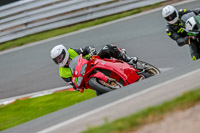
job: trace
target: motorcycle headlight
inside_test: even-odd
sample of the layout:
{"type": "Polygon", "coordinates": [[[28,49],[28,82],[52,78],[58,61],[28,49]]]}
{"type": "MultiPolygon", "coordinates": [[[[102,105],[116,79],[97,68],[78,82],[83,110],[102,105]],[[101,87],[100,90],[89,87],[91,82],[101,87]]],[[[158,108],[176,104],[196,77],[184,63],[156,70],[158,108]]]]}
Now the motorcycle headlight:
{"type": "Polygon", "coordinates": [[[81,75],[84,76],[86,70],[87,64],[83,64],[82,68],[81,69],[81,75]]]}
{"type": "Polygon", "coordinates": [[[79,76],[77,82],[77,86],[79,87],[83,79],[83,77],[79,76]]]}

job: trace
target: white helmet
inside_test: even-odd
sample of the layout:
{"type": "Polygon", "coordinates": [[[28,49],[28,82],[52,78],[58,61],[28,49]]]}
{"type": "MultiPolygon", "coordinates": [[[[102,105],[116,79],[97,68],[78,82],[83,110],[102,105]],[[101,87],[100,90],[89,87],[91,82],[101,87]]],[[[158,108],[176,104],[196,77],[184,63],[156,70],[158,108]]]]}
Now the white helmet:
{"type": "Polygon", "coordinates": [[[51,57],[55,63],[59,65],[60,67],[64,67],[67,63],[69,58],[69,54],[66,48],[61,44],[56,46],[51,50],[51,57]]]}
{"type": "Polygon", "coordinates": [[[174,7],[170,5],[167,6],[162,9],[162,15],[166,20],[169,24],[175,24],[178,20],[179,16],[178,12],[175,7],[174,7]]]}

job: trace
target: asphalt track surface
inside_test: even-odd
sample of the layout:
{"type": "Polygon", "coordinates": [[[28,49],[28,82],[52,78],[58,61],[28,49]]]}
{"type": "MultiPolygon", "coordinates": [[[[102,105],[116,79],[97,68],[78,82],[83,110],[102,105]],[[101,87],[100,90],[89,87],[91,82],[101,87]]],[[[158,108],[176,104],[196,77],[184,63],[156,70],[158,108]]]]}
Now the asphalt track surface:
{"type": "MultiPolygon", "coordinates": [[[[192,62],[190,57],[189,50],[187,46],[180,48],[177,46],[175,42],[170,39],[165,32],[165,22],[162,17],[160,11],[157,12],[130,19],[98,28],[84,32],[69,36],[60,38],[37,45],[0,55],[0,63],[1,61],[0,70],[0,99],[3,99],[11,97],[54,88],[55,88],[67,85],[59,76],[58,71],[58,67],[53,62],[50,57],[50,51],[55,45],[59,44],[63,44],[67,47],[77,48],[86,46],[91,44],[95,46],[99,50],[102,46],[106,44],[113,43],[122,48],[126,49],[129,56],[138,56],[140,59],[151,63],[159,68],[175,68],[192,62]]],[[[191,9],[195,8],[199,6],[198,2],[194,2],[195,4],[187,4],[183,6],[184,8],[191,9]]]]}
{"type": "MultiPolygon", "coordinates": [[[[1,64],[0,69],[0,99],[21,95],[34,92],[58,87],[67,85],[59,78],[57,66],[51,61],[49,53],[52,47],[61,43],[67,46],[75,48],[83,47],[89,44],[95,45],[98,51],[104,44],[113,43],[120,47],[125,48],[129,56],[137,56],[142,60],[146,61],[160,68],[175,68],[172,70],[159,75],[163,78],[157,78],[156,81],[152,78],[135,85],[143,86],[143,90],[148,86],[156,85],[157,82],[162,81],[166,81],[173,77],[178,76],[172,71],[189,65],[194,63],[191,59],[187,45],[181,48],[176,45],[176,43],[169,39],[165,32],[165,22],[161,15],[161,9],[155,12],[137,17],[133,17],[129,19],[90,30],[76,34],[59,38],[48,42],[44,42],[39,45],[36,45],[15,51],[3,54],[0,55],[0,60],[1,64]],[[171,72],[171,77],[166,75],[171,72]],[[151,79],[155,82],[150,82],[151,79]]],[[[52,114],[48,117],[42,117],[38,120],[29,122],[16,127],[16,128],[5,131],[6,132],[12,132],[17,131],[24,132],[28,130],[31,132],[36,132],[53,125],[71,118],[88,111],[104,105],[106,103],[111,102],[121,97],[125,97],[130,94],[136,93],[142,90],[138,89],[127,89],[127,91],[116,91],[105,95],[103,100],[99,97],[79,104],[52,114]],[[112,97],[113,93],[116,97],[112,97]],[[97,101],[101,99],[101,103],[97,101]]],[[[177,6],[177,8],[195,9],[194,8],[200,7],[200,1],[193,2],[177,6]]],[[[184,70],[178,73],[182,74],[192,70],[186,67],[184,70]]]]}

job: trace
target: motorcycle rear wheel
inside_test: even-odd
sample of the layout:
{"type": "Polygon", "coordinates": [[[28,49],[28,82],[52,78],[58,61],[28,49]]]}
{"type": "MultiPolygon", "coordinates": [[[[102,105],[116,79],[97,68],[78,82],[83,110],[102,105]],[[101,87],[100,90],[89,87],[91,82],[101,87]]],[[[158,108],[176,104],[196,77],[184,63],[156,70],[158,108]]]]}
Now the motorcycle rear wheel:
{"type": "Polygon", "coordinates": [[[157,75],[161,73],[159,69],[156,67],[146,62],[142,61],[138,61],[138,64],[144,68],[138,69],[140,71],[138,73],[142,75],[146,78],[156,75],[157,75]]]}
{"type": "Polygon", "coordinates": [[[94,78],[90,78],[89,83],[90,87],[96,91],[97,96],[101,95],[102,94],[106,93],[119,88],[123,87],[123,85],[122,85],[116,81],[112,81],[109,83],[106,82],[100,79],[96,78],[92,77],[94,78]]]}

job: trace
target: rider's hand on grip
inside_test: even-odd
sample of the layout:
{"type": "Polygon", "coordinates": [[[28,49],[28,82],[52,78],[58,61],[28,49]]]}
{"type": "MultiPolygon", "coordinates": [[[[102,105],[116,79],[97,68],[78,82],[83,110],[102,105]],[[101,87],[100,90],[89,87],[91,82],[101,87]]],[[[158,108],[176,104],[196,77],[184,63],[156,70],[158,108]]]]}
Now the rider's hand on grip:
{"type": "Polygon", "coordinates": [[[89,55],[92,56],[97,54],[97,52],[95,48],[91,48],[90,51],[89,55]]]}
{"type": "Polygon", "coordinates": [[[94,55],[97,53],[95,47],[92,45],[88,46],[86,48],[90,56],[91,55],[93,54],[94,55]]]}

